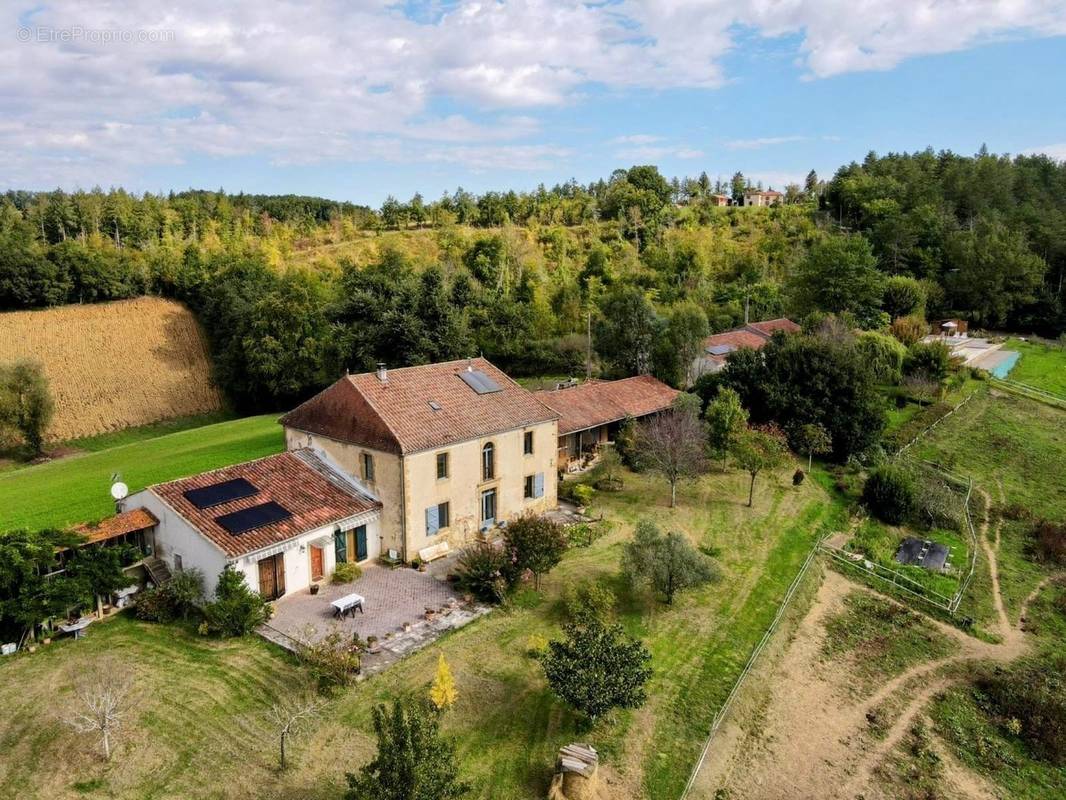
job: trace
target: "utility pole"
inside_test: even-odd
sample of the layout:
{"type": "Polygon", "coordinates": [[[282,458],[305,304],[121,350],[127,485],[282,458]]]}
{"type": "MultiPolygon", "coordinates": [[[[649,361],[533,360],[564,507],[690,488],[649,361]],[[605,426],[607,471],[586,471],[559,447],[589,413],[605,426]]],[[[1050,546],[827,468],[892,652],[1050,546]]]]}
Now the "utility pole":
{"type": "Polygon", "coordinates": [[[587,313],[587,352],[586,375],[586,381],[591,380],[591,361],[592,357],[591,334],[591,307],[587,313]]]}

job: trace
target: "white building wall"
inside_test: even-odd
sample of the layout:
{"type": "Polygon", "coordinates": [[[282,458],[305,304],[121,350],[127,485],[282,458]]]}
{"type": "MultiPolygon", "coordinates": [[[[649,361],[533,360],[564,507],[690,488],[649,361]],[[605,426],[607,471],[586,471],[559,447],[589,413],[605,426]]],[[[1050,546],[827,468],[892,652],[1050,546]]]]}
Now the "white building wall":
{"type": "Polygon", "coordinates": [[[210,597],[213,593],[220,573],[227,563],[227,557],[219,548],[203,536],[182,517],[150,490],[145,490],[132,495],[123,502],[123,509],[143,507],[155,515],[159,522],[155,530],[155,554],[165,562],[172,572],[176,571],[174,554],[181,555],[183,569],[197,568],[203,573],[205,596],[210,597]]]}

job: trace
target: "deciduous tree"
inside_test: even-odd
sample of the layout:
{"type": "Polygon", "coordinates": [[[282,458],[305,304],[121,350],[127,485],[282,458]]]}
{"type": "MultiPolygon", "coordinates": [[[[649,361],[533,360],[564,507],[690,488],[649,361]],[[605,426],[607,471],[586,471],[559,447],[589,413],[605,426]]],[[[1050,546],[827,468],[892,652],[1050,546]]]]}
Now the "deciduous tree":
{"type": "Polygon", "coordinates": [[[690,395],[681,395],[673,408],[654,417],[640,425],[637,431],[637,448],[641,465],[662,475],[670,484],[671,508],[676,505],[677,486],[684,480],[694,478],[706,467],[706,442],[704,430],[698,416],[698,399],[690,395]],[[694,398],[695,407],[681,398],[694,398]]]}
{"type": "Polygon", "coordinates": [[[695,548],[684,534],[674,531],[664,534],[651,520],[643,520],[637,525],[633,539],[625,545],[622,558],[622,571],[634,585],[650,585],[653,590],[662,595],[667,604],[671,604],[677,592],[705,584],[718,576],[710,559],[695,548]]]}
{"type": "Polygon", "coordinates": [[[750,474],[748,507],[752,507],[755,482],[758,474],[765,471],[776,469],[785,463],[787,450],[780,434],[772,429],[750,428],[740,436],[733,448],[733,458],[738,467],[750,474]]]}

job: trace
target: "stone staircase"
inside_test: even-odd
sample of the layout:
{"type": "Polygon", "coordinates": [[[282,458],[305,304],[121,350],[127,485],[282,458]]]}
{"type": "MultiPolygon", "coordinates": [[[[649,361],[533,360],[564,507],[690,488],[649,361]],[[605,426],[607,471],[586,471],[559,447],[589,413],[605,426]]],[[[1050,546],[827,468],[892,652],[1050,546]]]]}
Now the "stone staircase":
{"type": "Polygon", "coordinates": [[[152,557],[144,561],[144,566],[150,579],[155,586],[159,587],[164,585],[171,580],[172,575],[168,566],[164,561],[157,557],[152,557]]]}

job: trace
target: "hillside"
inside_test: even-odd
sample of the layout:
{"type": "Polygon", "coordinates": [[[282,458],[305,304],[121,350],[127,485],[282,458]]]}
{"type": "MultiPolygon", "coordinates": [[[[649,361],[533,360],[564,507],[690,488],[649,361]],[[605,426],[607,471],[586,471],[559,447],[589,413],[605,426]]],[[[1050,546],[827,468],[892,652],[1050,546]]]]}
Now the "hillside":
{"type": "Polygon", "coordinates": [[[51,385],[56,411],[48,436],[55,441],[107,432],[166,419],[214,411],[222,406],[222,398],[212,379],[212,366],[203,334],[193,315],[179,303],[159,298],[145,297],[103,304],[63,306],[51,309],[0,314],[0,363],[31,357],[42,362],[51,385]]]}

